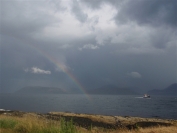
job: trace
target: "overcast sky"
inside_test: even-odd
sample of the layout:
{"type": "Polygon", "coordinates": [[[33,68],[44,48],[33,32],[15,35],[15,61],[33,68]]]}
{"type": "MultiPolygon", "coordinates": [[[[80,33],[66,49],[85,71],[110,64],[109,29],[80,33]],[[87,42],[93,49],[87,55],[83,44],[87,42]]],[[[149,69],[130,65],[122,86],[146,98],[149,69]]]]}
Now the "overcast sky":
{"type": "Polygon", "coordinates": [[[177,0],[23,0],[0,0],[0,40],[1,44],[0,49],[1,56],[0,57],[1,71],[0,75],[1,83],[1,91],[14,91],[26,86],[47,86],[60,87],[64,89],[81,87],[83,89],[97,88],[107,84],[111,84],[123,87],[137,87],[145,90],[152,89],[164,88],[173,83],[177,82],[177,0]]]}

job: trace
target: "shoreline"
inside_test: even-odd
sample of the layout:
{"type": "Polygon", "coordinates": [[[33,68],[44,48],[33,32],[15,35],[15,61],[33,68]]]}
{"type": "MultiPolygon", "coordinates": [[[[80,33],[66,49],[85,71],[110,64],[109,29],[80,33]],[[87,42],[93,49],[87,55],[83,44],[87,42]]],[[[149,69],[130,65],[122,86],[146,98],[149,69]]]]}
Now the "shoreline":
{"type": "Polygon", "coordinates": [[[77,126],[82,127],[88,129],[91,127],[89,126],[95,127],[109,129],[117,129],[122,128],[131,130],[132,129],[136,129],[137,127],[142,128],[156,127],[163,126],[177,126],[177,120],[171,119],[150,118],[137,117],[127,116],[109,116],[105,115],[87,114],[72,113],[64,112],[52,112],[41,114],[43,113],[28,112],[16,111],[10,110],[6,110],[0,109],[0,115],[6,116],[25,117],[26,115],[30,115],[30,116],[39,118],[52,120],[57,121],[58,121],[62,118],[63,118],[67,121],[69,121],[72,119],[74,124],[77,126]]]}

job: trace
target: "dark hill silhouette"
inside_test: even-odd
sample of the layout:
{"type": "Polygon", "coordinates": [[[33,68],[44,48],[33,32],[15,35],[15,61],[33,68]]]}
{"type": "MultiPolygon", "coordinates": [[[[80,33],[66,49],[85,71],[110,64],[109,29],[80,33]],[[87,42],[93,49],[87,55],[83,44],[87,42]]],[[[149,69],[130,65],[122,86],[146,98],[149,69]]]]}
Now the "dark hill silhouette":
{"type": "Polygon", "coordinates": [[[90,94],[97,94],[112,95],[133,95],[138,94],[136,92],[128,88],[120,88],[114,85],[106,85],[99,88],[86,91],[90,94]]]}
{"type": "Polygon", "coordinates": [[[55,87],[48,87],[34,86],[27,86],[29,87],[25,87],[15,92],[16,93],[21,93],[36,94],[66,94],[66,91],[63,90],[59,88],[55,87]]]}
{"type": "Polygon", "coordinates": [[[148,94],[153,95],[165,95],[169,96],[167,95],[177,96],[177,83],[173,83],[175,84],[172,84],[166,88],[162,90],[155,89],[153,90],[148,91],[148,94]]]}

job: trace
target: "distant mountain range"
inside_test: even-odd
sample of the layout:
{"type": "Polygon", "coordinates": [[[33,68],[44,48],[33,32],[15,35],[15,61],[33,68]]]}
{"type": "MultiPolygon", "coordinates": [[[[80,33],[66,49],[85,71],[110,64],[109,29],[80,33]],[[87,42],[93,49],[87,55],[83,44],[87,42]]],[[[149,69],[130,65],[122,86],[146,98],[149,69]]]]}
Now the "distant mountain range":
{"type": "Polygon", "coordinates": [[[162,90],[155,89],[153,90],[148,91],[147,93],[151,95],[164,95],[169,96],[169,95],[173,96],[177,96],[177,83],[173,83],[175,84],[172,84],[166,88],[162,90]]]}
{"type": "MultiPolygon", "coordinates": [[[[30,87],[25,87],[15,92],[15,93],[19,93],[36,94],[81,94],[81,92],[77,89],[73,89],[65,91],[60,88],[53,87],[49,87],[33,86],[28,86],[30,87]]],[[[120,88],[116,86],[112,85],[107,85],[100,87],[101,88],[87,90],[87,93],[90,94],[95,94],[112,95],[133,95],[137,94],[136,92],[130,89],[126,88],[120,88]]]]}
{"type": "MultiPolygon", "coordinates": [[[[28,86],[30,87],[25,87],[15,92],[15,93],[19,93],[36,94],[81,94],[80,90],[75,88],[68,90],[67,91],[63,89],[55,87],[50,87],[32,86],[28,86]]],[[[137,92],[136,89],[130,88],[124,88],[118,87],[114,85],[106,85],[99,88],[86,90],[88,94],[92,94],[109,95],[134,95],[141,94],[137,92]]],[[[177,96],[177,83],[175,83],[162,90],[158,90],[158,89],[151,90],[147,92],[150,95],[165,95],[170,96],[168,95],[177,96]]]]}
{"type": "Polygon", "coordinates": [[[114,85],[106,85],[99,88],[86,91],[90,94],[97,94],[112,95],[132,95],[139,94],[137,93],[131,89],[127,88],[121,88],[114,85]]]}

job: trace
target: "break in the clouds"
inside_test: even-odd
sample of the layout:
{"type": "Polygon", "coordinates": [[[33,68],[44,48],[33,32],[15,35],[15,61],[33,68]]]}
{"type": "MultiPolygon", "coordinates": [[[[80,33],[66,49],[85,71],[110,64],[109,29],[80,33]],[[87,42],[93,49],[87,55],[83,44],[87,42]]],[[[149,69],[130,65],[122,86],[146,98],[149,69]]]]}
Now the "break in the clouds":
{"type": "Polygon", "coordinates": [[[94,1],[82,0],[41,0],[35,1],[27,0],[23,1],[17,0],[1,0],[0,16],[1,58],[1,72],[2,86],[3,90],[17,88],[28,85],[50,85],[59,86],[59,84],[64,88],[75,88],[79,87],[73,82],[76,81],[86,89],[96,88],[106,84],[114,84],[118,86],[132,86],[145,89],[154,88],[162,88],[167,86],[172,83],[177,82],[177,59],[176,61],[177,54],[176,50],[177,46],[177,19],[176,15],[177,9],[177,0],[98,0],[94,1]],[[29,73],[34,74],[24,74],[23,67],[29,73]],[[39,66],[37,67],[29,68],[29,66],[39,66]],[[41,80],[33,80],[35,78],[41,80]]]}
{"type": "Polygon", "coordinates": [[[33,67],[29,69],[29,68],[24,69],[25,72],[28,72],[36,74],[51,74],[51,71],[47,70],[44,70],[37,67],[33,67]]]}

